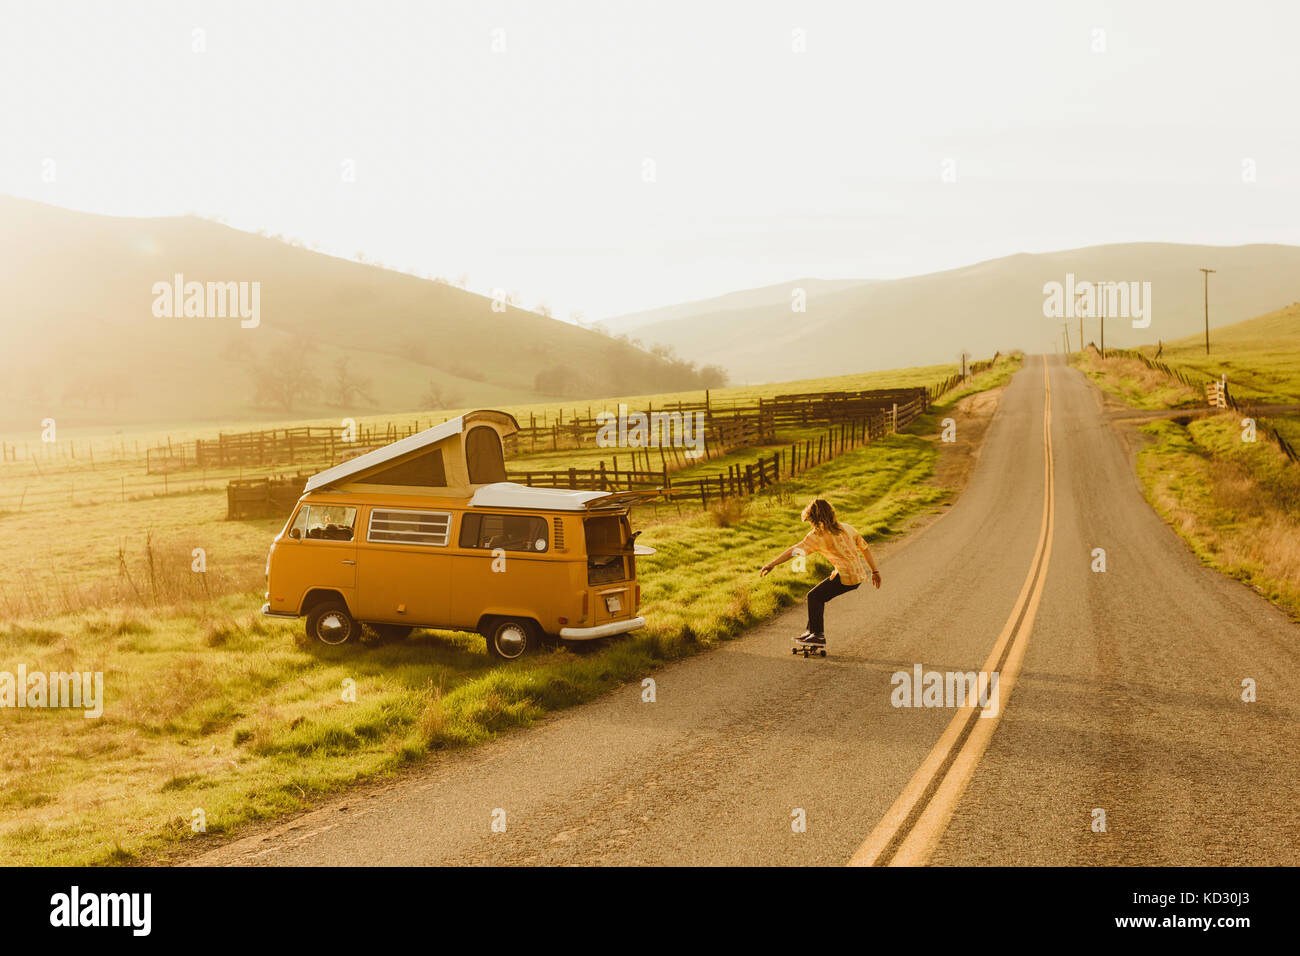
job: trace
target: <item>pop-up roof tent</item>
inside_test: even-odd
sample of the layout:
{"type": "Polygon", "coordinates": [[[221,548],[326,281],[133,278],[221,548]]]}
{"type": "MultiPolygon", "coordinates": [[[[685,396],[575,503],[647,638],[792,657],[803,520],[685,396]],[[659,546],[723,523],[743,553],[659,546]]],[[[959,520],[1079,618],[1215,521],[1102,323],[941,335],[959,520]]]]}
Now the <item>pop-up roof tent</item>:
{"type": "Polygon", "coordinates": [[[498,411],[478,409],[318,473],[306,481],[305,492],[324,490],[373,492],[463,498],[473,507],[584,511],[624,510],[633,502],[645,499],[650,493],[528,487],[506,480],[502,439],[516,433],[519,425],[512,415],[498,411]]]}
{"type": "Polygon", "coordinates": [[[324,489],[467,497],[482,486],[506,480],[502,439],[517,433],[518,423],[512,415],[498,411],[478,409],[342,463],[312,476],[305,485],[306,492],[324,489]]]}

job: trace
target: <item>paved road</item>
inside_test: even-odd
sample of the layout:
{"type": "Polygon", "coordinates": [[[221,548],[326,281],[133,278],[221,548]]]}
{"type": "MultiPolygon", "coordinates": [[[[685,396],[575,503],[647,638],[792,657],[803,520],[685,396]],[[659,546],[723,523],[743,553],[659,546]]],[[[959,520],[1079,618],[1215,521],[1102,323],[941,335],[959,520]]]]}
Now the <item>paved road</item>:
{"type": "Polygon", "coordinates": [[[803,627],[798,607],[730,645],[656,673],[657,702],[644,704],[635,685],[472,751],[454,754],[392,785],[361,790],[296,820],[198,857],[199,864],[1173,864],[1299,863],[1300,628],[1248,589],[1201,566],[1145,503],[1126,452],[1103,413],[1100,396],[1081,374],[1053,360],[1030,359],[1004,391],[966,492],[944,516],[883,557],[884,589],[861,589],[828,605],[828,659],[792,658],[788,639],[803,627]],[[916,667],[938,672],[999,671],[998,707],[895,707],[891,675],[916,667]],[[1258,702],[1241,701],[1242,679],[1257,681],[1258,702]],[[1105,548],[1107,570],[1093,572],[1093,548],[1105,548]]]}

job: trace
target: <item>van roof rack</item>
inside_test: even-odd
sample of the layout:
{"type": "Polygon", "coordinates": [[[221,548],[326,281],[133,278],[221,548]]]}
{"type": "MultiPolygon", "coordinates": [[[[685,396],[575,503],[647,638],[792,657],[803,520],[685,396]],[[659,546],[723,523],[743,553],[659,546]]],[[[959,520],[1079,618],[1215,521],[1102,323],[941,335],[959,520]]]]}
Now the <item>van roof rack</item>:
{"type": "Polygon", "coordinates": [[[580,511],[590,507],[594,499],[604,498],[609,494],[602,491],[528,486],[514,482],[504,481],[483,485],[474,492],[469,501],[470,507],[499,508],[515,508],[541,510],[580,511]]]}
{"type": "Polygon", "coordinates": [[[657,491],[635,491],[609,492],[592,489],[581,489],[536,487],[507,481],[488,484],[477,489],[469,500],[470,507],[493,508],[514,508],[540,510],[597,512],[624,510],[633,504],[650,500],[659,495],[657,491]]]}

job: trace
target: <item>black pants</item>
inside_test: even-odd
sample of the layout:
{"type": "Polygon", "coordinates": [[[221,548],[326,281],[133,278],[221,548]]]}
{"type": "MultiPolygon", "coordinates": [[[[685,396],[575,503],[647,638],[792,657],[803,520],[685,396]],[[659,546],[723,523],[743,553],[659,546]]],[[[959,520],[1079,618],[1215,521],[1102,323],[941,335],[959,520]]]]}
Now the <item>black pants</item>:
{"type": "Polygon", "coordinates": [[[837,574],[829,577],[810,590],[807,595],[808,613],[808,630],[815,634],[824,634],[824,607],[827,602],[843,594],[858,588],[861,584],[847,585],[843,584],[837,574]]]}

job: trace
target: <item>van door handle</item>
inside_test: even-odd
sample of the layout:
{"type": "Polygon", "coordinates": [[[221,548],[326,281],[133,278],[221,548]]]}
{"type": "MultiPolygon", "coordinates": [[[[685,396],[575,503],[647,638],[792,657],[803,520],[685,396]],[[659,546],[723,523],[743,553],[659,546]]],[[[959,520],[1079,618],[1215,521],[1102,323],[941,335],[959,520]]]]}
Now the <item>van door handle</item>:
{"type": "Polygon", "coordinates": [[[355,565],[357,561],[350,559],[343,559],[342,563],[346,565],[355,565]]]}

